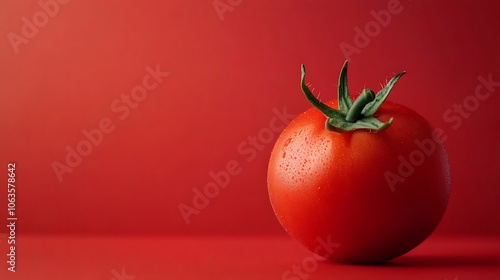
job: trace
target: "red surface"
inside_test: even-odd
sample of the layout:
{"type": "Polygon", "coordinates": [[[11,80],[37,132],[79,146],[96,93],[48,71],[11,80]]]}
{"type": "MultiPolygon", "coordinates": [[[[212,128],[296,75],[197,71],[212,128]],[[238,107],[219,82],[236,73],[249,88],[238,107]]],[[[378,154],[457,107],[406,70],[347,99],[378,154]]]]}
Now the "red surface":
{"type": "MultiPolygon", "coordinates": [[[[266,186],[266,169],[273,142],[288,119],[283,112],[296,115],[310,107],[299,89],[300,63],[308,66],[308,79],[322,100],[333,98],[340,68],[346,58],[339,47],[344,43],[355,44],[357,27],[363,29],[390,6],[391,20],[350,58],[349,81],[352,92],[360,92],[365,86],[378,90],[383,82],[397,72],[407,71],[389,98],[413,109],[445,131],[452,172],[452,195],[448,209],[436,233],[450,249],[439,243],[426,243],[415,252],[437,254],[432,258],[414,257],[410,266],[362,267],[321,265],[316,277],[344,272],[362,275],[403,275],[417,277],[422,274],[438,279],[452,279],[461,272],[465,280],[495,275],[489,255],[494,249],[475,236],[500,236],[500,196],[498,169],[500,161],[496,129],[500,123],[497,113],[499,87],[479,88],[482,95],[490,93],[486,100],[474,104],[474,94],[482,78],[500,81],[498,42],[500,1],[403,1],[396,7],[387,0],[365,1],[262,1],[229,1],[235,5],[219,17],[212,0],[189,1],[73,0],[54,8],[44,20],[39,0],[0,1],[0,233],[6,232],[7,162],[16,162],[16,211],[19,240],[19,273],[7,275],[21,279],[111,279],[111,269],[126,267],[140,279],[156,279],[169,274],[164,267],[180,278],[237,274],[280,278],[283,271],[308,254],[285,237],[272,248],[273,241],[252,237],[248,242],[239,234],[284,234],[269,205],[266,186]],[[216,181],[213,176],[229,170],[233,173],[207,205],[191,216],[187,225],[179,210],[181,203],[192,206],[195,192],[216,181]],[[53,168],[54,162],[66,164],[67,149],[75,149],[87,141],[85,135],[98,129],[106,131],[86,155],[59,179],[53,168]],[[153,234],[161,236],[160,241],[130,238],[78,239],[63,234],[153,234]],[[40,28],[29,31],[24,42],[13,48],[9,38],[30,28],[24,25],[35,16],[40,28]],[[140,84],[151,89],[136,103],[124,100],[140,84]],[[204,239],[205,234],[222,234],[237,243],[218,243],[225,239],[204,239]],[[454,110],[464,102],[475,109],[461,115],[454,110]],[[457,234],[471,237],[464,242],[445,239],[457,234]],[[146,79],[157,68],[166,75],[146,79]],[[170,237],[193,234],[193,246],[188,239],[170,237]],[[62,234],[46,239],[37,236],[44,233],[62,234]],[[206,253],[195,255],[199,250],[214,251],[213,255],[206,253]],[[246,255],[238,246],[250,252],[246,255]]],[[[5,263],[6,248],[0,250],[0,263],[5,263]]],[[[0,246],[5,246],[6,239],[1,237],[0,246]]]]}
{"type": "MultiPolygon", "coordinates": [[[[293,276],[285,272],[296,266],[309,265],[312,254],[287,237],[231,236],[207,237],[181,237],[177,236],[161,237],[89,236],[66,235],[62,236],[37,236],[29,235],[21,237],[19,271],[13,274],[0,269],[0,279],[74,279],[104,279],[121,280],[115,273],[120,276],[135,276],[135,280],[147,279],[148,280],[232,279],[284,279],[295,280],[298,275],[293,276]]],[[[312,265],[309,273],[301,267],[302,279],[376,279],[384,280],[401,279],[436,279],[440,280],[491,279],[500,279],[500,239],[462,238],[445,239],[439,238],[431,238],[414,251],[383,266],[362,266],[333,264],[321,260],[315,270],[312,265]]]]}

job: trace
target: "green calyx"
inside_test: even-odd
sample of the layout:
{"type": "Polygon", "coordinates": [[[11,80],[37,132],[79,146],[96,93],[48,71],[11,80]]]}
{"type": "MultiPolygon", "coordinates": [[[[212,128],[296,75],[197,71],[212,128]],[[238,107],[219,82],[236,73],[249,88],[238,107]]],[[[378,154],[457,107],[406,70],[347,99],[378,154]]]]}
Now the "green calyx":
{"type": "Polygon", "coordinates": [[[373,116],[377,110],[385,100],[393,87],[397,81],[405,72],[400,73],[396,75],[389,81],[385,87],[376,94],[371,89],[364,89],[354,102],[352,100],[348,90],[347,77],[347,70],[348,62],[346,61],[341,70],[338,87],[338,103],[339,109],[335,109],[328,106],[317,99],[313,94],[305,82],[305,77],[306,73],[304,65],[301,65],[301,86],[302,90],[309,102],[327,116],[326,127],[328,130],[338,132],[346,132],[361,129],[366,129],[376,131],[381,131],[389,127],[393,120],[392,118],[384,124],[373,116]]]}

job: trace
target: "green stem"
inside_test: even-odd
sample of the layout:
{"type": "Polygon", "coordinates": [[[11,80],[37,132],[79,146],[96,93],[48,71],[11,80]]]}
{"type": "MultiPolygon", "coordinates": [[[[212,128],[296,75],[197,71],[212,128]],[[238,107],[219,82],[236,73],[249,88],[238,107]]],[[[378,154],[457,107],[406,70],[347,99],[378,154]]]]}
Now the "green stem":
{"type": "Polygon", "coordinates": [[[326,122],[326,129],[339,133],[362,129],[373,131],[381,131],[389,127],[393,120],[392,118],[388,121],[383,123],[374,117],[374,114],[385,100],[398,79],[405,73],[400,73],[393,77],[381,91],[375,95],[373,91],[369,89],[364,89],[360,96],[353,102],[349,93],[347,83],[347,60],[342,68],[339,80],[338,93],[338,103],[339,109],[335,109],[327,105],[316,98],[307,85],[305,81],[306,73],[305,66],[301,65],[301,88],[307,99],[312,105],[318,109],[327,117],[326,122]]]}
{"type": "Polygon", "coordinates": [[[348,111],[346,115],[346,120],[349,122],[355,122],[360,118],[362,114],[361,113],[365,106],[369,103],[375,99],[375,95],[373,91],[369,89],[364,89],[354,102],[348,111]]]}

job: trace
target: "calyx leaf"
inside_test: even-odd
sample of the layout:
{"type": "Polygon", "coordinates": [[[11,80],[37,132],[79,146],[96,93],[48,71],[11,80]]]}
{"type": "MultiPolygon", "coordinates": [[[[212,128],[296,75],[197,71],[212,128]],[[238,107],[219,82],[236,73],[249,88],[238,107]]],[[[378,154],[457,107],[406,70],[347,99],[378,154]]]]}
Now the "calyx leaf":
{"type": "Polygon", "coordinates": [[[338,101],[339,109],[335,109],[323,103],[315,97],[305,82],[306,71],[304,65],[301,65],[301,86],[302,90],[309,102],[327,116],[326,127],[328,130],[338,132],[346,132],[361,129],[366,129],[376,131],[381,131],[389,127],[393,120],[393,118],[384,123],[372,116],[386,99],[395,84],[398,80],[406,72],[402,72],[394,76],[378,94],[374,94],[372,90],[368,89],[364,89],[361,95],[359,95],[353,103],[348,89],[347,74],[348,61],[345,61],[340,73],[338,88],[338,101]]]}

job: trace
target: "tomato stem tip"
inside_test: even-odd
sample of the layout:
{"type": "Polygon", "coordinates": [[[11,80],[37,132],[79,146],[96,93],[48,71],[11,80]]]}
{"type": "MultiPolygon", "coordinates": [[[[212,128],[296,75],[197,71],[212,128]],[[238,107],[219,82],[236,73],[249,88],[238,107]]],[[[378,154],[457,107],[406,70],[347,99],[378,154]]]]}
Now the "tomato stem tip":
{"type": "Polygon", "coordinates": [[[369,89],[364,89],[361,94],[357,98],[349,109],[346,115],[346,120],[349,122],[356,122],[361,116],[362,115],[362,111],[366,105],[375,99],[375,95],[373,91],[369,89]]]}

